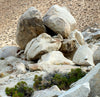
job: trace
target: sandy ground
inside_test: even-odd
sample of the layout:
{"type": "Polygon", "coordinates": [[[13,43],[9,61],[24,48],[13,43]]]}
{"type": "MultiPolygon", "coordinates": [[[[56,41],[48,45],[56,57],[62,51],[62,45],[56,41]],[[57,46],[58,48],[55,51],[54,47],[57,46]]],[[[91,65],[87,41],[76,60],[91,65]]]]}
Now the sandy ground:
{"type": "Polygon", "coordinates": [[[15,39],[17,23],[19,18],[26,10],[32,6],[36,7],[42,14],[43,15],[45,14],[49,7],[50,8],[52,5],[57,4],[63,6],[65,6],[69,8],[72,14],[75,18],[77,22],[77,29],[82,30],[90,26],[93,26],[95,23],[100,24],[100,0],[0,0],[0,47],[2,47],[6,45],[16,45],[15,39]]]}

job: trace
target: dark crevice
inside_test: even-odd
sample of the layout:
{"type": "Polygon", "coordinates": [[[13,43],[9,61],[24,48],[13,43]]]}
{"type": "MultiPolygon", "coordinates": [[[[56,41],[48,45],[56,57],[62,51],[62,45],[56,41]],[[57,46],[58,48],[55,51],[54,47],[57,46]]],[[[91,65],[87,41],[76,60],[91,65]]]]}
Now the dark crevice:
{"type": "Polygon", "coordinates": [[[45,25],[46,31],[46,33],[52,36],[58,35],[56,33],[46,26],[45,25]]]}

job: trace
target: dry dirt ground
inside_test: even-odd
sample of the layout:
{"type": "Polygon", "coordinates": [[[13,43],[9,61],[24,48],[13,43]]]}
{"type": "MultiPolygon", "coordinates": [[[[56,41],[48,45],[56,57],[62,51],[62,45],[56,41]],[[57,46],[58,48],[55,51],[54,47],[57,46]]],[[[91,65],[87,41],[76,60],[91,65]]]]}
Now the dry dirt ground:
{"type": "MultiPolygon", "coordinates": [[[[93,26],[95,23],[100,24],[100,0],[0,0],[0,47],[2,47],[6,45],[16,45],[15,40],[16,29],[18,20],[21,15],[22,14],[29,8],[32,6],[36,7],[42,14],[43,15],[45,14],[49,7],[50,8],[52,5],[57,4],[63,6],[65,6],[69,8],[72,14],[75,18],[77,22],[77,29],[82,30],[90,26],[93,26]]],[[[100,28],[100,25],[99,26],[100,28]]]]}

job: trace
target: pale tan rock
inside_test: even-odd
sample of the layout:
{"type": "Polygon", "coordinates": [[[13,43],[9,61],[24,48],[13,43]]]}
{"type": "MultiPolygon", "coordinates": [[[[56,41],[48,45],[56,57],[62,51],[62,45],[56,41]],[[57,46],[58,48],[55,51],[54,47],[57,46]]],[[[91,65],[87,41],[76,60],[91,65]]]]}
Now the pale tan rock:
{"type": "Polygon", "coordinates": [[[23,49],[24,49],[28,42],[35,37],[37,37],[39,34],[44,33],[45,33],[45,28],[43,24],[40,12],[36,9],[36,8],[32,7],[30,8],[20,17],[17,28],[16,41],[19,46],[23,49]]]}
{"type": "Polygon", "coordinates": [[[71,65],[62,64],[64,65],[61,64],[59,65],[47,64],[43,63],[45,64],[41,63],[37,63],[38,67],[42,67],[42,71],[47,71],[45,72],[51,73],[55,71],[58,71],[62,73],[70,72],[72,68],[73,69],[80,68],[84,71],[86,72],[91,70],[93,68],[88,68],[83,66],[79,67],[81,66],[71,65]]]}
{"type": "Polygon", "coordinates": [[[38,37],[31,40],[27,45],[25,49],[24,55],[25,53],[27,60],[34,60],[39,58],[44,54],[51,51],[55,51],[60,49],[61,45],[61,41],[53,38],[49,35],[45,33],[42,34],[38,36],[38,37]]]}
{"type": "Polygon", "coordinates": [[[37,64],[28,64],[28,67],[30,71],[39,71],[43,70],[42,66],[41,66],[37,64]]]}
{"type": "Polygon", "coordinates": [[[59,5],[53,5],[48,11],[43,18],[44,24],[49,28],[55,32],[60,34],[64,37],[68,37],[72,30],[73,31],[76,27],[76,22],[74,18],[71,14],[67,8],[58,6],[59,5]]]}
{"type": "Polygon", "coordinates": [[[52,51],[42,56],[41,59],[37,62],[41,64],[52,65],[58,65],[63,64],[70,65],[74,64],[72,61],[64,57],[64,55],[59,51],[52,51]]]}

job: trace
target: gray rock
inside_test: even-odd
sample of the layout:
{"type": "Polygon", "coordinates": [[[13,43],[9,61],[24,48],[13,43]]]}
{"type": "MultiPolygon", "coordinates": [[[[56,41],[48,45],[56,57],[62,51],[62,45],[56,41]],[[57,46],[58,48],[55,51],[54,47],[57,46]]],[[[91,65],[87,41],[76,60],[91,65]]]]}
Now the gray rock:
{"type": "Polygon", "coordinates": [[[16,55],[18,51],[19,49],[20,51],[20,48],[15,46],[6,46],[0,49],[0,58],[5,58],[11,56],[16,56],[16,55]]]}
{"type": "Polygon", "coordinates": [[[83,34],[87,34],[83,36],[86,36],[84,38],[87,43],[93,43],[91,44],[100,43],[100,29],[97,30],[97,31],[93,33],[87,32],[83,32],[83,34]]]}
{"type": "Polygon", "coordinates": [[[61,45],[61,40],[52,38],[51,36],[45,33],[42,34],[38,36],[38,37],[31,40],[27,45],[25,49],[24,55],[25,53],[27,60],[34,60],[40,58],[42,55],[51,51],[55,51],[60,49],[61,45]]]}
{"type": "Polygon", "coordinates": [[[37,91],[34,92],[34,95],[30,96],[33,97],[53,97],[53,96],[62,94],[64,91],[60,91],[60,89],[55,85],[56,86],[52,86],[51,88],[43,90],[37,91]]]}
{"type": "Polygon", "coordinates": [[[24,49],[27,43],[33,38],[38,36],[39,34],[44,33],[45,33],[45,27],[44,27],[40,13],[36,8],[32,7],[30,8],[20,17],[17,28],[16,41],[19,46],[23,49],[24,49]]]}
{"type": "Polygon", "coordinates": [[[86,82],[89,82],[91,91],[90,92],[89,97],[100,97],[100,63],[96,65],[87,75],[73,84],[72,83],[71,87],[76,86],[80,84],[82,84],[86,82]]]}
{"type": "Polygon", "coordinates": [[[93,55],[93,59],[95,63],[95,64],[100,63],[100,45],[97,49],[97,51],[96,49],[93,55]]]}
{"type": "Polygon", "coordinates": [[[83,84],[80,84],[70,89],[61,95],[57,97],[88,97],[90,92],[90,87],[88,82],[87,82],[83,84]]]}
{"type": "Polygon", "coordinates": [[[58,6],[59,5],[53,5],[48,11],[44,17],[43,20],[45,25],[56,33],[58,33],[62,35],[64,37],[68,37],[71,31],[73,31],[76,27],[76,22],[74,18],[71,14],[67,8],[58,6]]]}

